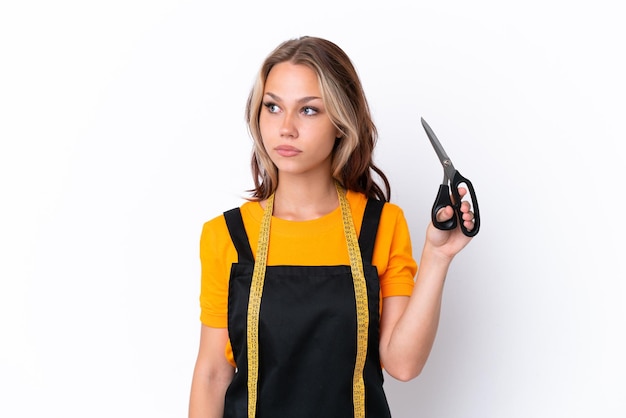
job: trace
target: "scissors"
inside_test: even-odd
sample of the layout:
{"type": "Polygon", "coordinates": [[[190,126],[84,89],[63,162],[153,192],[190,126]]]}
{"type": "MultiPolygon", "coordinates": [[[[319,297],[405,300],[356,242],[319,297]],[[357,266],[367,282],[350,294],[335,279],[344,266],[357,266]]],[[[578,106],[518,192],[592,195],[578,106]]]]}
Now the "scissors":
{"type": "Polygon", "coordinates": [[[455,229],[459,224],[464,236],[473,237],[479,232],[480,226],[480,219],[478,203],[472,183],[466,178],[461,175],[455,168],[438,139],[426,121],[421,117],[421,122],[432,145],[444,169],[444,176],[431,212],[431,218],[434,226],[439,229],[444,230],[450,230],[455,229]],[[474,213],[474,226],[470,231],[465,227],[463,223],[461,208],[461,197],[458,191],[458,187],[463,184],[466,185],[471,199],[472,209],[474,213]],[[455,212],[452,218],[446,221],[441,222],[437,220],[436,216],[438,211],[447,206],[452,206],[455,212]],[[452,200],[449,194],[452,193],[452,200]]]}

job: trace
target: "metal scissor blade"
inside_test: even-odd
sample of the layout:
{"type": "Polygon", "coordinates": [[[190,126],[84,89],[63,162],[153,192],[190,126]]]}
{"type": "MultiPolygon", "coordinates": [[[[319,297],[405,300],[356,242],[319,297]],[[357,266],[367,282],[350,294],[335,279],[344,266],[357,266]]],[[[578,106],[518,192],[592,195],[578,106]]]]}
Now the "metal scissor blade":
{"type": "Polygon", "coordinates": [[[421,117],[421,122],[432,145],[434,149],[440,160],[440,161],[444,168],[452,167],[452,163],[446,152],[436,136],[426,121],[421,117]]]}

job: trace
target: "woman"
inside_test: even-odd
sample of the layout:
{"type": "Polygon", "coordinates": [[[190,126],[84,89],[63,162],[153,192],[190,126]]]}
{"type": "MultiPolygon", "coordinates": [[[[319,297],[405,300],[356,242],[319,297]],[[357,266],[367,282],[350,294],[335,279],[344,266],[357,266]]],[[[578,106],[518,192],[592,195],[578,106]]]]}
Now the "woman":
{"type": "MultiPolygon", "coordinates": [[[[192,382],[189,417],[390,417],[383,387],[382,365],[392,377],[406,381],[418,376],[431,350],[438,325],[444,281],[452,259],[471,240],[458,230],[440,231],[429,224],[416,279],[417,265],[413,258],[409,231],[402,209],[387,202],[391,190],[385,174],[373,164],[372,153],[377,134],[358,75],[346,54],[332,42],[312,36],[282,42],[265,60],[248,99],[246,117],[254,145],[252,168],[255,186],[250,201],[205,223],[201,238],[202,285],[200,346],[192,382]],[[382,188],[374,179],[374,175],[382,181],[382,188]]],[[[473,215],[467,202],[461,205],[465,228],[473,229],[473,215]]],[[[454,215],[451,207],[443,208],[437,216],[443,221],[454,215]]]]}

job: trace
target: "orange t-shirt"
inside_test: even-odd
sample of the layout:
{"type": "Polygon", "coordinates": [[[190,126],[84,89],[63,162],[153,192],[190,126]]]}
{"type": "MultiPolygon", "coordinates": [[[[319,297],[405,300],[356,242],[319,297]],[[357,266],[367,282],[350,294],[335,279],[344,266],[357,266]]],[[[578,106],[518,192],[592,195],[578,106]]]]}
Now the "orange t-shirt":
{"type": "MultiPolygon", "coordinates": [[[[307,221],[291,221],[273,217],[271,221],[267,265],[350,265],[342,219],[340,207],[320,218],[307,221]]],[[[238,256],[229,234],[224,216],[220,215],[204,224],[200,240],[201,278],[200,304],[201,308],[200,320],[206,327],[227,328],[228,287],[231,265],[237,262],[238,256]]],[[[411,296],[417,265],[413,257],[408,225],[401,209],[397,205],[386,203],[382,211],[374,248],[372,263],[377,269],[380,280],[381,294],[383,298],[391,296],[411,296]]],[[[245,228],[255,258],[263,210],[259,202],[246,202],[240,208],[245,228]]],[[[367,199],[363,194],[348,191],[347,196],[352,214],[355,230],[359,233],[367,199]]],[[[228,344],[225,355],[234,366],[231,348],[228,344]]]]}

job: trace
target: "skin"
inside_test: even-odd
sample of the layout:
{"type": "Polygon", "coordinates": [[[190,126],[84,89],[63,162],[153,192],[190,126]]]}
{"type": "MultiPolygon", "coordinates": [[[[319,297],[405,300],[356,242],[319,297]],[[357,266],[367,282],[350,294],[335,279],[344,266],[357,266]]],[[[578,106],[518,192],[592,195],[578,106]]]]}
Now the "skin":
{"type": "MultiPolygon", "coordinates": [[[[275,193],[274,216],[291,220],[308,220],[318,218],[336,209],[339,203],[331,172],[331,159],[334,142],[340,135],[328,116],[322,100],[316,74],[308,67],[281,62],[273,67],[267,78],[264,93],[264,106],[259,117],[264,146],[279,171],[278,187],[275,193]]],[[[402,381],[408,381],[419,375],[430,353],[438,327],[444,283],[451,260],[471,241],[458,228],[452,231],[440,231],[430,223],[427,230],[415,286],[411,296],[384,297],[380,326],[380,359],[389,374],[402,381]]],[[[225,391],[232,379],[234,370],[223,355],[228,336],[228,330],[202,326],[199,351],[192,381],[189,418],[223,417],[225,391]]],[[[465,227],[471,230],[474,226],[473,215],[467,202],[461,204],[465,227]]],[[[450,219],[454,212],[450,206],[438,212],[438,220],[450,219]]],[[[458,189],[461,196],[466,194],[466,189],[458,189]]]]}
{"type": "Polygon", "coordinates": [[[273,67],[268,76],[266,82],[263,100],[264,106],[259,120],[264,146],[270,157],[278,169],[279,177],[278,187],[275,194],[274,216],[292,220],[304,220],[317,218],[334,210],[339,204],[331,174],[331,163],[332,151],[335,141],[341,134],[328,117],[321,95],[316,74],[306,66],[281,63],[273,67]]]}

